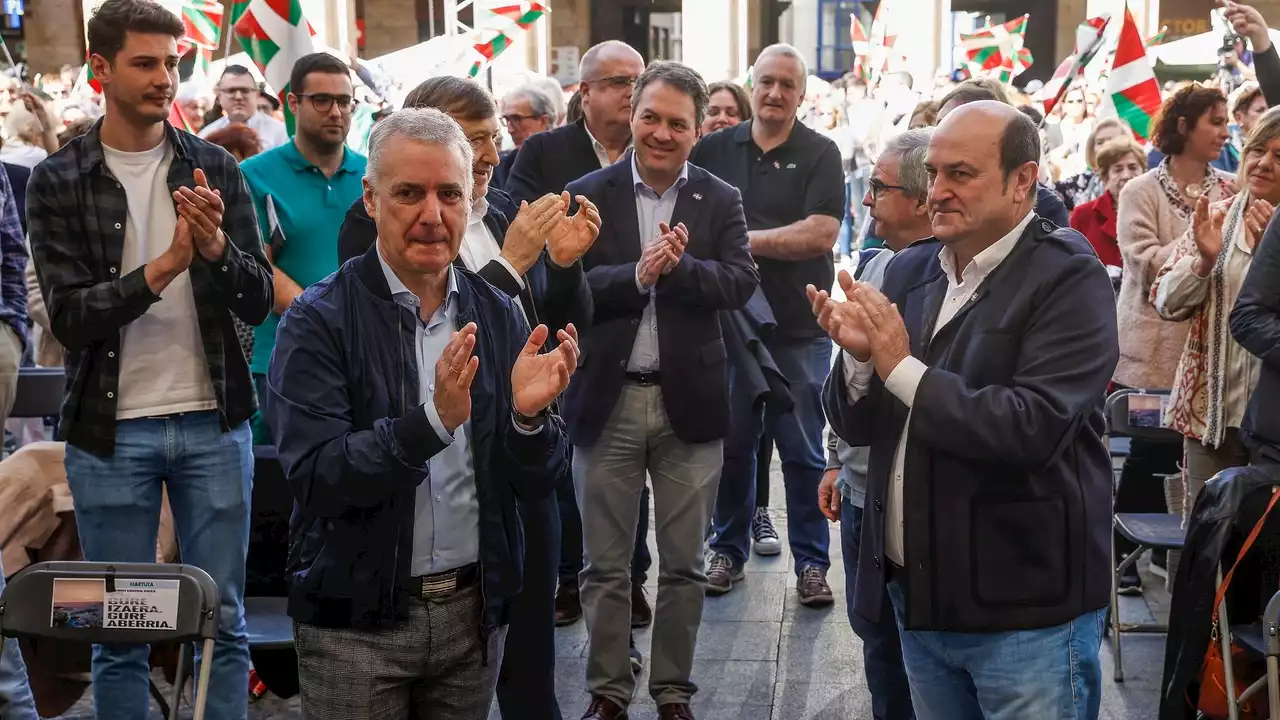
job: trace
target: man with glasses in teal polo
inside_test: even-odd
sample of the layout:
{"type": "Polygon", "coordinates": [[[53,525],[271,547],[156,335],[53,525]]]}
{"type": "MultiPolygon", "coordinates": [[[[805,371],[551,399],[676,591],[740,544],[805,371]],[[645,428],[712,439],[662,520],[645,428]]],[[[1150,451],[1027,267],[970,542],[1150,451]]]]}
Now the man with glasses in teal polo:
{"type": "MultiPolygon", "coordinates": [[[[275,308],[263,324],[256,328],[250,367],[260,396],[273,349],[280,317],[305,288],[335,272],[339,268],[337,236],[347,210],[361,194],[367,159],[343,145],[352,122],[353,86],[346,63],[326,53],[315,53],[299,58],[292,71],[287,102],[296,119],[296,133],[290,142],[244,161],[242,168],[252,195],[274,273],[275,308]]],[[[259,417],[254,420],[254,443],[270,443],[269,435],[259,417]]]]}

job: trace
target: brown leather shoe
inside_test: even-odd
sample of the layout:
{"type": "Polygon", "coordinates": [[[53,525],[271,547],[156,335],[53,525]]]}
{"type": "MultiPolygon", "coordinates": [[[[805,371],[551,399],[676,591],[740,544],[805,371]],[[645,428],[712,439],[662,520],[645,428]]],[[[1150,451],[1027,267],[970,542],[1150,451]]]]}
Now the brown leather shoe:
{"type": "Polygon", "coordinates": [[[557,590],[554,603],[555,619],[555,627],[561,627],[570,625],[578,621],[582,616],[582,610],[578,584],[562,584],[557,590]]]}
{"type": "Polygon", "coordinates": [[[631,590],[631,628],[641,628],[649,626],[653,620],[653,611],[646,598],[643,583],[633,580],[631,590]]]}
{"type": "Polygon", "coordinates": [[[660,720],[695,720],[694,716],[688,703],[667,703],[658,707],[660,720]]]}
{"type": "Polygon", "coordinates": [[[586,713],[582,716],[581,720],[626,720],[628,714],[621,707],[609,698],[602,696],[593,696],[586,713]]]}

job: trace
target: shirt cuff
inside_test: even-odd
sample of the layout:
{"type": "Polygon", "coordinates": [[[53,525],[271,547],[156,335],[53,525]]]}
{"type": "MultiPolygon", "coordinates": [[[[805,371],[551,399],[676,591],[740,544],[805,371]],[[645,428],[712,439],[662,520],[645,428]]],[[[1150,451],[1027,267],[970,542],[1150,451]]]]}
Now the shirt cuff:
{"type": "Polygon", "coordinates": [[[862,399],[868,391],[875,369],[873,361],[861,362],[846,351],[842,351],[841,355],[843,359],[848,402],[852,405],[862,399]]]}
{"type": "Polygon", "coordinates": [[[516,270],[506,259],[499,256],[496,260],[504,267],[517,283],[521,290],[525,290],[525,282],[523,278],[516,270]]]}
{"type": "Polygon", "coordinates": [[[435,407],[433,402],[427,402],[423,406],[428,419],[440,439],[445,445],[449,445],[453,442],[455,438],[454,434],[449,433],[442,422],[435,407]]]}
{"type": "Polygon", "coordinates": [[[539,427],[533,430],[528,430],[520,426],[513,415],[511,418],[512,425],[517,432],[526,436],[531,436],[539,434],[546,426],[545,422],[539,427]]]}
{"type": "Polygon", "coordinates": [[[928,366],[913,356],[908,356],[897,365],[886,380],[885,385],[887,389],[910,409],[913,405],[914,398],[928,366]]]}

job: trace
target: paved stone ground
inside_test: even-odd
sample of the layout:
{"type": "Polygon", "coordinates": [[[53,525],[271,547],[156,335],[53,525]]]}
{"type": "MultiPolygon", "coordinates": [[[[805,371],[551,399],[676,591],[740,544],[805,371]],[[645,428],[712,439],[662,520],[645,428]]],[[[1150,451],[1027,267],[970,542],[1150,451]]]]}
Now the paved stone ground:
{"type": "MultiPolygon", "coordinates": [[[[870,699],[864,679],[859,641],[848,626],[844,605],[844,585],[838,528],[833,525],[831,546],[833,567],[829,579],[837,597],[835,607],[819,610],[802,607],[797,601],[789,551],[772,558],[752,557],[745,579],[728,595],[707,599],[697,647],[694,672],[700,690],[693,705],[700,720],[871,720],[870,699]]],[[[1102,720],[1142,720],[1156,717],[1165,636],[1128,635],[1124,640],[1125,683],[1112,682],[1112,658],[1109,641],[1103,647],[1104,683],[1102,720]]],[[[589,699],[584,689],[587,637],[583,622],[557,630],[557,692],[565,720],[577,720],[589,699]]],[[[1168,603],[1162,579],[1147,574],[1144,579],[1148,591],[1143,598],[1121,598],[1122,619],[1149,622],[1153,615],[1165,619],[1168,603]]],[[[294,720],[302,717],[296,698],[286,701],[270,697],[253,705],[249,716],[255,720],[294,720]]],[[[637,696],[629,715],[634,720],[656,719],[656,708],[647,694],[648,665],[637,683],[637,696]]],[[[771,495],[772,513],[781,537],[786,538],[784,496],[780,472],[775,465],[771,495]]],[[[92,719],[92,703],[88,694],[65,718],[92,719]]],[[[647,629],[637,633],[637,642],[647,660],[651,634],[647,629]]],[[[656,566],[648,587],[651,603],[656,594],[656,566]]],[[[491,720],[500,718],[495,706],[491,720]]],[[[649,540],[657,558],[652,533],[649,540]]],[[[181,717],[190,718],[189,708],[181,717]]]]}

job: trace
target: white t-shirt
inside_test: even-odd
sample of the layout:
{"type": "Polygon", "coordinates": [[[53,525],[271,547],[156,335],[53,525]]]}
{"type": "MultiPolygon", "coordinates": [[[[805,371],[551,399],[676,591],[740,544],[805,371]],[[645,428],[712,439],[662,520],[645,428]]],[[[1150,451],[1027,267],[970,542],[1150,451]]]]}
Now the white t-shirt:
{"type": "MultiPolygon", "coordinates": [[[[200,333],[189,271],[182,273],[161,292],[161,300],[151,305],[146,313],[122,329],[117,412],[118,420],[211,410],[217,407],[200,333]]],[[[123,152],[103,145],[105,164],[125,191],[129,210],[126,223],[120,277],[154,260],[170,247],[177,222],[176,208],[166,181],[174,153],[166,141],[155,148],[144,152],[123,152]]]]}

